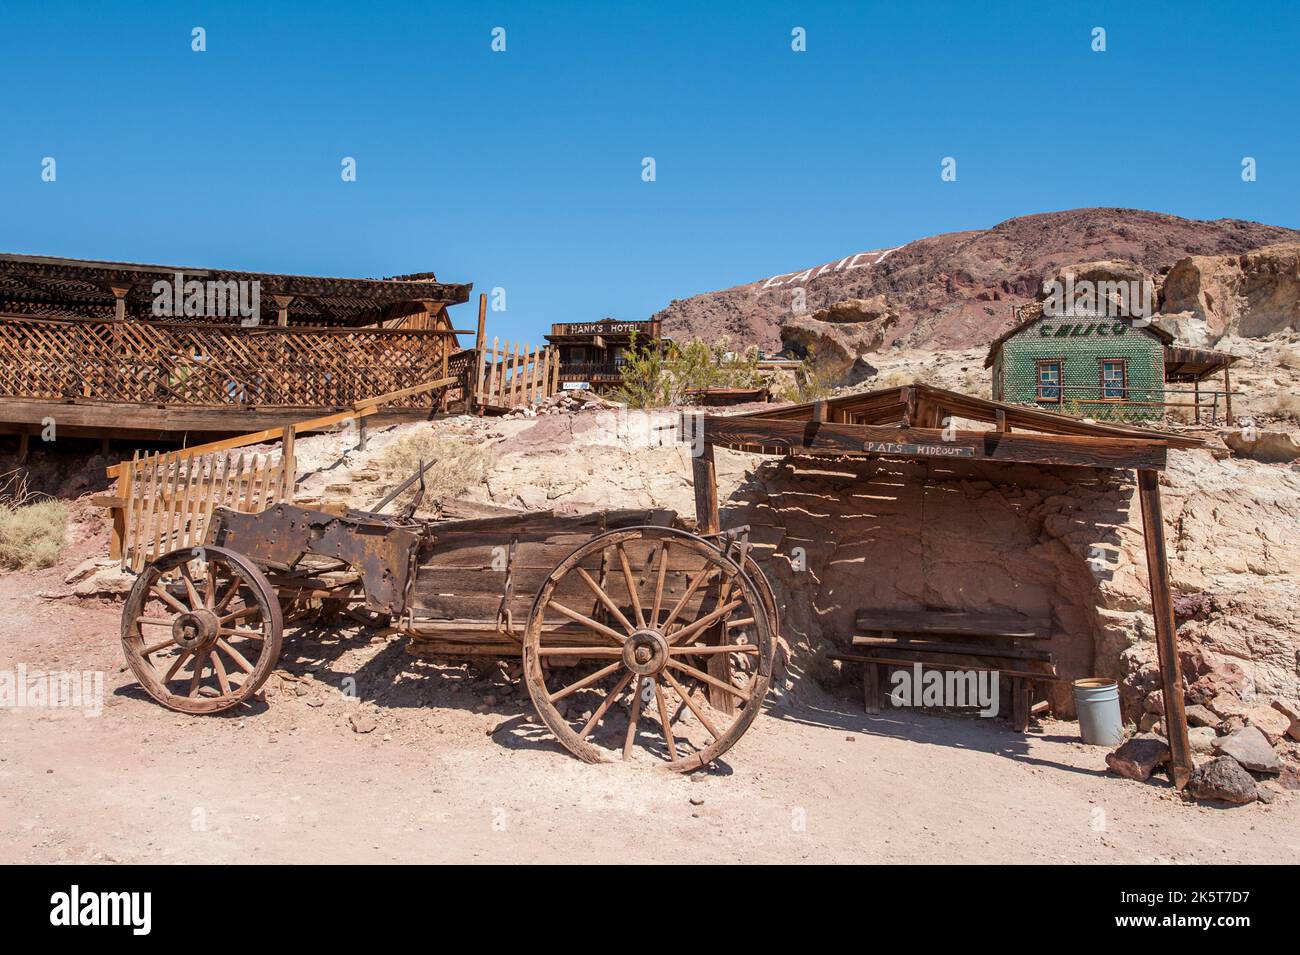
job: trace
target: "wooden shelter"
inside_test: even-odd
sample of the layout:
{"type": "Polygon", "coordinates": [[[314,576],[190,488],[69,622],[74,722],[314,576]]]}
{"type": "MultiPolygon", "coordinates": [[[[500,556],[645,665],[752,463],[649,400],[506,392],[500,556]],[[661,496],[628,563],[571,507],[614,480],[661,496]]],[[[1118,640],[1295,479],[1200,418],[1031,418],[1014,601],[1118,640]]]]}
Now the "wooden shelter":
{"type": "MultiPolygon", "coordinates": [[[[1116,424],[1090,422],[1038,409],[993,401],[919,384],[733,416],[702,415],[695,434],[701,452],[693,459],[697,521],[702,534],[716,533],[721,527],[714,457],[715,446],[758,453],[843,458],[887,458],[958,465],[967,462],[1136,471],[1165,710],[1165,725],[1172,752],[1172,776],[1179,789],[1187,782],[1193,767],[1188,739],[1158,481],[1169,448],[1199,448],[1202,442],[1189,436],[1116,424]]],[[[1015,483],[1014,468],[1007,467],[1007,482],[1015,483]]],[[[932,633],[953,632],[936,626],[932,633]]]]}
{"type": "MultiPolygon", "coordinates": [[[[437,379],[469,380],[473,351],[459,349],[455,330],[446,308],[467,301],[471,285],[442,283],[429,273],[386,279],[347,279],[10,255],[0,258],[0,430],[24,435],[38,432],[52,419],[61,435],[170,440],[274,427],[348,408],[356,402],[437,379]]],[[[386,418],[421,417],[447,398],[445,389],[431,397],[427,389],[385,408],[386,418]]]]}

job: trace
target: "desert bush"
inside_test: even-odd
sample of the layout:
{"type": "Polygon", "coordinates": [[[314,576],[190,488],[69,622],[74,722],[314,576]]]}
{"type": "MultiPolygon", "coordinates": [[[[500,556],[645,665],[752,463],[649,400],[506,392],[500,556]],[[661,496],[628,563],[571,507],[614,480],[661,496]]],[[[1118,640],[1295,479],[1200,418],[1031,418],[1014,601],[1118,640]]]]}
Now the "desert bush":
{"type": "Polygon", "coordinates": [[[725,337],[710,344],[697,338],[686,345],[649,339],[643,344],[633,335],[622,371],[622,380],[612,397],[632,408],[670,407],[686,403],[689,392],[710,388],[758,388],[763,382],[757,368],[759,353],[755,347],[740,355],[733,354],[725,337]]]}
{"type": "Polygon", "coordinates": [[[802,403],[820,400],[831,395],[835,388],[839,375],[838,369],[833,368],[829,362],[819,359],[814,346],[810,346],[799,367],[794,371],[794,385],[781,390],[776,396],[781,400],[802,403]]]}
{"type": "Polygon", "coordinates": [[[0,568],[11,570],[49,567],[56,563],[63,541],[69,510],[62,501],[45,500],[35,503],[20,505],[0,503],[0,568]]]}
{"type": "MultiPolygon", "coordinates": [[[[424,474],[426,502],[453,498],[485,479],[489,463],[489,455],[484,447],[456,437],[437,434],[429,430],[420,430],[404,436],[389,444],[378,458],[377,465],[384,480],[390,483],[398,483],[412,474],[423,464],[435,462],[424,474]]],[[[418,490],[418,481],[394,502],[399,506],[410,501],[418,490]]]]}
{"type": "Polygon", "coordinates": [[[1300,394],[1287,391],[1279,391],[1275,396],[1270,410],[1272,414],[1279,418],[1296,422],[1300,422],[1300,394]]]}

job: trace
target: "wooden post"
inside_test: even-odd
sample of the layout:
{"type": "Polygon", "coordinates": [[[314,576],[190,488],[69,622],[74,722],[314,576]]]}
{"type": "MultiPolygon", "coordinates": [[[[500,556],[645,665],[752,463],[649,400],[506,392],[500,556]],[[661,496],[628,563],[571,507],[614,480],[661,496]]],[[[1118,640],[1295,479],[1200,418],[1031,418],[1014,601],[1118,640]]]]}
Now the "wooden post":
{"type": "Polygon", "coordinates": [[[1199,378],[1193,381],[1194,389],[1194,420],[1198,425],[1200,422],[1200,412],[1199,389],[1199,378]]]}
{"type": "Polygon", "coordinates": [[[278,501],[292,502],[296,485],[296,472],[295,445],[296,433],[293,425],[286,425],[283,430],[282,437],[281,459],[282,465],[282,485],[277,496],[278,501]]]}
{"type": "Polygon", "coordinates": [[[875,663],[867,662],[863,664],[864,710],[869,715],[878,715],[881,709],[880,678],[880,666],[875,663]]]}
{"type": "Polygon", "coordinates": [[[1187,783],[1194,766],[1189,743],[1184,701],[1184,695],[1166,553],[1158,475],[1154,470],[1140,469],[1137,473],[1154,622],[1164,705],[1164,730],[1171,749],[1170,772],[1176,787],[1181,790],[1187,783]]]}
{"type": "Polygon", "coordinates": [[[1225,365],[1224,370],[1225,404],[1225,413],[1226,423],[1230,428],[1233,424],[1232,403],[1232,397],[1229,366],[1225,365]]]}
{"type": "Polygon", "coordinates": [[[272,296],[277,306],[277,325],[280,327],[287,327],[288,323],[288,310],[294,299],[293,295],[277,295],[272,296]]]}
{"type": "Polygon", "coordinates": [[[718,533],[720,529],[720,520],[713,444],[705,443],[702,448],[701,453],[692,460],[694,491],[696,507],[697,534],[704,536],[718,533]]]}
{"type": "MultiPolygon", "coordinates": [[[[130,290],[131,286],[112,286],[111,290],[115,297],[115,307],[114,318],[118,321],[124,321],[126,317],[126,297],[130,290]]],[[[173,314],[179,314],[180,310],[178,306],[173,306],[173,314]]]]}

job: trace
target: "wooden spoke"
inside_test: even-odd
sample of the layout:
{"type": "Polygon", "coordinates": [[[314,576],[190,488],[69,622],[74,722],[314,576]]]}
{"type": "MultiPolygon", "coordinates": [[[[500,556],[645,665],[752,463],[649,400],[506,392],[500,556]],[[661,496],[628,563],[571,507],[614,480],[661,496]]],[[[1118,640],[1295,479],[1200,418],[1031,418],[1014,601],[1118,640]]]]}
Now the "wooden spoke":
{"type": "Polygon", "coordinates": [[[750,644],[727,644],[723,645],[693,645],[673,646],[669,648],[669,656],[709,655],[723,653],[744,653],[757,655],[760,651],[758,647],[750,644]]]}
{"type": "Polygon", "coordinates": [[[246,629],[221,627],[218,632],[223,635],[239,637],[256,641],[263,641],[265,638],[263,634],[257,631],[247,630],[246,629]]]}
{"type": "Polygon", "coordinates": [[[622,651],[616,647],[599,647],[565,646],[563,647],[538,647],[538,653],[543,656],[572,657],[620,657],[622,651]]]}
{"type": "Polygon", "coordinates": [[[238,621],[250,616],[256,615],[261,613],[261,608],[256,605],[250,605],[233,612],[220,617],[219,622],[222,627],[226,627],[230,623],[238,621]]]}
{"type": "Polygon", "coordinates": [[[201,657],[196,654],[194,658],[194,668],[189,690],[188,696],[192,698],[197,696],[201,684],[203,672],[207,664],[210,651],[203,653],[201,657]]]}
{"type": "Polygon", "coordinates": [[[232,647],[224,639],[218,638],[216,641],[216,647],[226,652],[234,661],[239,667],[247,673],[252,673],[255,668],[240,652],[232,647]]]}
{"type": "Polygon", "coordinates": [[[616,547],[620,565],[626,586],[628,590],[638,627],[645,627],[646,623],[639,596],[636,582],[632,574],[624,546],[621,541],[616,547]]]}
{"type": "Polygon", "coordinates": [[[193,580],[189,569],[188,564],[180,564],[179,571],[190,601],[190,609],[202,609],[205,605],[205,601],[198,591],[193,580]]]}
{"type": "Polygon", "coordinates": [[[663,539],[660,549],[660,557],[651,614],[649,622],[652,627],[658,627],[664,589],[665,579],[669,558],[668,553],[670,543],[668,539],[663,539]]]}
{"type": "Polygon", "coordinates": [[[212,665],[220,687],[223,694],[230,694],[232,690],[228,675],[219,653],[212,652],[210,656],[212,665]]]}
{"type": "Polygon", "coordinates": [[[626,640],[626,636],[573,610],[555,600],[551,600],[547,606],[561,614],[581,624],[591,630],[609,637],[621,644],[626,640]]]}
{"type": "Polygon", "coordinates": [[[603,717],[606,712],[634,677],[634,673],[628,672],[621,679],[612,692],[608,694],[578,735],[580,740],[585,740],[603,717]]]}
{"type": "Polygon", "coordinates": [[[186,660],[192,655],[192,651],[187,649],[183,649],[171,666],[163,678],[163,683],[165,684],[171,681],[186,660]]]}
{"type": "Polygon", "coordinates": [[[621,663],[613,663],[548,696],[549,701],[554,702],[595,683],[620,669],[621,663]]]}
{"type": "Polygon", "coordinates": [[[144,656],[148,657],[161,650],[173,645],[173,640],[169,637],[168,639],[161,642],[142,649],[141,652],[144,656]]]}
{"type": "Polygon", "coordinates": [[[631,711],[623,749],[623,760],[630,760],[636,736],[637,728],[643,702],[643,695],[644,689],[643,680],[638,679],[633,683],[634,691],[631,711]]]}
{"type": "Polygon", "coordinates": [[[171,627],[173,622],[171,619],[146,616],[141,616],[136,618],[137,624],[171,627]]]}
{"type": "Polygon", "coordinates": [[[721,738],[721,735],[711,722],[690,696],[688,691],[665,669],[661,674],[709,733],[713,736],[715,740],[721,738]]]}
{"type": "Polygon", "coordinates": [[[151,592],[178,613],[186,613],[190,610],[178,600],[166,591],[161,585],[161,583],[157,583],[151,588],[151,592]]]}
{"type": "Polygon", "coordinates": [[[751,616],[750,617],[740,618],[726,622],[726,627],[734,629],[755,624],[755,618],[751,616]]]}
{"type": "Polygon", "coordinates": [[[666,630],[678,616],[699,587],[718,569],[716,565],[710,564],[704,567],[690,582],[685,592],[672,609],[659,629],[666,630]]]}
{"type": "Polygon", "coordinates": [[[219,614],[223,612],[231,600],[239,590],[242,582],[238,576],[235,576],[225,594],[217,601],[212,609],[219,614]]]}
{"type": "Polygon", "coordinates": [[[750,698],[748,693],[731,684],[727,683],[676,659],[668,661],[668,666],[672,667],[688,674],[703,682],[728,692],[747,702],[750,698]]]}
{"type": "Polygon", "coordinates": [[[672,722],[669,716],[666,698],[657,680],[654,683],[654,692],[657,702],[660,721],[670,759],[676,761],[677,754],[674,735],[672,729],[672,722]]]}
{"type": "Polygon", "coordinates": [[[216,597],[216,579],[215,574],[216,568],[214,562],[208,561],[205,564],[205,588],[204,595],[205,601],[204,606],[209,609],[214,608],[216,597]]]}
{"type": "Polygon", "coordinates": [[[745,601],[738,599],[718,608],[688,625],[672,633],[669,639],[669,644],[678,644],[680,640],[706,629],[718,620],[740,606],[745,601]]]}
{"type": "Polygon", "coordinates": [[[634,632],[635,628],[604,590],[589,574],[583,567],[576,567],[576,572],[596,597],[624,627],[629,635],[634,632]]]}

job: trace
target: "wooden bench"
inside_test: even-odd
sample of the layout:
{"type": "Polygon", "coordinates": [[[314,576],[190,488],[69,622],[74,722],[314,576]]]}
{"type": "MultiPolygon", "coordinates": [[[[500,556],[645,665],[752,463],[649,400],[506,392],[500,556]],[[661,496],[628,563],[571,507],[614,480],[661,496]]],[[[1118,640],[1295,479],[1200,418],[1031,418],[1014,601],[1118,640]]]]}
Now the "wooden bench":
{"type": "Polygon", "coordinates": [[[1058,679],[1052,653],[1043,645],[1052,635],[1050,621],[1012,613],[988,613],[945,610],[893,611],[861,610],[857,616],[852,652],[835,655],[837,659],[863,663],[864,707],[871,714],[880,713],[882,672],[895,667],[909,667],[917,663],[932,669],[995,671],[1012,679],[1012,724],[1021,733],[1028,728],[1033,682],[1058,679]]]}

